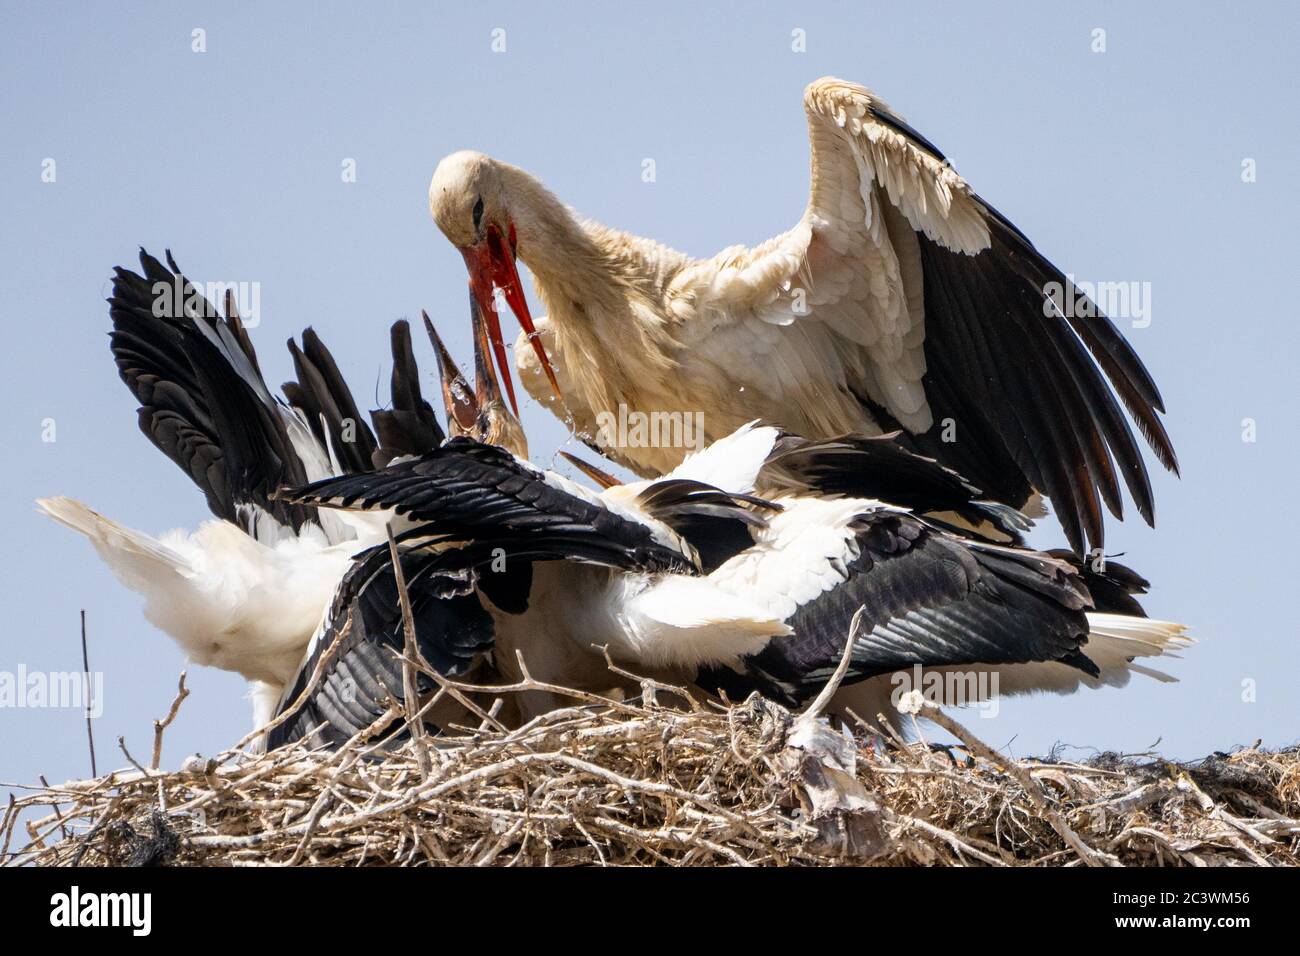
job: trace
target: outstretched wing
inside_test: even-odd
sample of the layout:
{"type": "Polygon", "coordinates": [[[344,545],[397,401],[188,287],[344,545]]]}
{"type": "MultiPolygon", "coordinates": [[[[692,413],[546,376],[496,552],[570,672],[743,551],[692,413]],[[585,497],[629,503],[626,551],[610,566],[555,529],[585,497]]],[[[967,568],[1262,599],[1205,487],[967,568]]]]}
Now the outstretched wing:
{"type": "Polygon", "coordinates": [[[476,552],[500,546],[510,558],[578,560],[631,570],[693,570],[695,561],[684,541],[663,522],[610,505],[560,476],[540,471],[498,447],[459,436],[419,458],[398,462],[379,472],[334,478],[279,493],[280,499],[293,503],[362,510],[389,509],[423,526],[422,531],[450,540],[475,542],[476,552]]]}
{"type": "Polygon", "coordinates": [[[850,436],[819,440],[784,434],[774,445],[757,476],[757,483],[766,494],[833,495],[879,500],[924,515],[934,524],[942,513],[951,513],[979,528],[986,528],[1001,535],[997,540],[1018,544],[1032,523],[1023,514],[1009,506],[987,499],[981,491],[954,471],[929,458],[910,451],[897,441],[899,432],[872,437],[850,436]]]}
{"type": "Polygon", "coordinates": [[[423,399],[419,384],[419,372],[413,353],[408,321],[400,320],[391,325],[390,338],[393,364],[389,408],[370,411],[374,431],[365,423],[332,355],[311,327],[303,332],[301,347],[291,339],[288,344],[294,363],[297,381],[285,383],[281,388],[292,406],[301,413],[322,446],[330,451],[335,473],[357,473],[383,467],[397,457],[419,455],[436,447],[446,439],[430,405],[423,399]]]}
{"type": "MultiPolygon", "coordinates": [[[[391,703],[404,701],[403,660],[405,633],[389,546],[383,544],[358,557],[341,582],[326,617],[312,641],[297,674],[282,697],[278,718],[296,703],[318,670],[321,676],[306,699],[294,713],[268,735],[268,748],[307,737],[312,745],[337,747],[384,715],[391,703]]],[[[466,674],[494,644],[493,622],[472,590],[472,579],[425,572],[425,567],[437,557],[433,552],[403,552],[401,559],[411,605],[419,654],[439,673],[452,678],[466,674]]],[[[420,674],[415,687],[422,696],[434,689],[432,679],[420,674]]]]}
{"type": "Polygon", "coordinates": [[[371,468],[386,467],[394,458],[421,455],[441,445],[447,436],[439,425],[432,408],[422,395],[419,380],[419,370],[413,354],[409,323],[401,319],[392,326],[390,338],[393,364],[390,387],[391,405],[386,409],[372,411],[371,416],[380,444],[373,454],[371,468]]]}
{"type": "Polygon", "coordinates": [[[327,473],[328,458],[303,421],[271,396],[263,380],[252,344],[229,302],[224,317],[186,280],[169,256],[170,270],[141,249],[142,275],[118,266],[109,303],[113,329],[109,340],[120,375],[139,402],[139,425],[146,436],[202,489],[213,514],[256,532],[258,515],[267,514],[279,525],[297,531],[315,515],[314,509],[271,499],[271,492],[284,483],[301,483],[327,473]]]}
{"type": "Polygon", "coordinates": [[[1117,469],[1144,519],[1153,521],[1152,491],[1142,454],[1115,397],[1119,396],[1163,465],[1177,471],[1173,448],[1159,418],[1164,406],[1152,378],[1111,321],[1102,314],[1063,314],[1053,305],[1074,287],[1011,223],[974,193],[935,147],[862,86],[828,78],[813,82],[804,93],[811,145],[811,195],[804,216],[792,230],[749,251],[732,251],[683,271],[674,293],[690,296],[698,311],[709,312],[710,297],[722,298],[735,323],[718,325],[710,334],[733,343],[739,335],[757,351],[753,385],[780,398],[791,383],[822,396],[825,409],[856,400],[884,430],[903,428],[909,445],[957,470],[992,497],[1019,508],[1035,489],[1048,495],[1075,551],[1103,542],[1102,500],[1116,517],[1123,516],[1117,469]]]}
{"type": "Polygon", "coordinates": [[[444,436],[429,405],[421,397],[407,322],[400,321],[392,327],[392,407],[370,413],[380,434],[378,442],[363,418],[331,352],[310,327],[302,334],[302,345],[289,341],[297,379],[282,386],[287,403],[272,394],[265,383],[252,342],[228,294],[223,316],[182,273],[168,254],[167,267],[141,249],[142,275],[118,266],[109,305],[112,320],[111,347],[121,376],[139,402],[139,425],[146,436],[202,489],[212,512],[262,538],[301,530],[305,522],[319,525],[330,542],[353,538],[354,532],[336,516],[272,497],[279,486],[297,486],[335,474],[373,470],[399,455],[417,455],[439,445],[444,436]]]}
{"type": "Polygon", "coordinates": [[[1096,668],[1083,652],[1089,629],[1085,611],[1092,606],[1090,594],[1072,568],[1048,555],[961,539],[936,530],[912,515],[883,511],[859,515],[850,526],[849,542],[841,561],[800,562],[797,544],[763,558],[769,566],[745,568],[753,591],[768,598],[793,630],[732,667],[716,666],[701,676],[701,683],[742,696],[753,689],[794,706],[817,692],[827,681],[842,658],[856,615],[861,614],[853,640],[848,682],[911,667],[1059,661],[1095,675],[1096,668]]]}

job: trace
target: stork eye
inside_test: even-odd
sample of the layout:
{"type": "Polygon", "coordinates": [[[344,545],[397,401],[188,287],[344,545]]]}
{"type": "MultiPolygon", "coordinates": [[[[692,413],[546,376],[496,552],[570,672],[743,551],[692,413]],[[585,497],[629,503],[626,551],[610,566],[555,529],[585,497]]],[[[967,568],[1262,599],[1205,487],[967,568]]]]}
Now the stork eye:
{"type": "Polygon", "coordinates": [[[473,226],[477,230],[480,225],[484,209],[484,204],[480,195],[477,200],[473,208],[472,213],[473,226]]]}

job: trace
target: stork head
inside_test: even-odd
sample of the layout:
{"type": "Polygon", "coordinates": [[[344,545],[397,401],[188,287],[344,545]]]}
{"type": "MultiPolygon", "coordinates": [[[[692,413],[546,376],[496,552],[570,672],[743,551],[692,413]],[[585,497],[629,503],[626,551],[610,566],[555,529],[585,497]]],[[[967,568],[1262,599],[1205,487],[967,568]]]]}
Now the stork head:
{"type": "Polygon", "coordinates": [[[533,348],[556,395],[560,394],[554,371],[536,333],[516,265],[519,239],[502,171],[508,168],[485,154],[463,150],[445,157],[437,166],[430,185],[430,209],[437,226],[465,258],[471,292],[487,324],[487,333],[513,412],[518,411],[493,291],[499,288],[533,348]]]}
{"type": "Polygon", "coordinates": [[[493,367],[486,328],[476,301],[471,294],[470,300],[473,324],[475,361],[475,382],[472,388],[450,355],[427,315],[423,316],[426,329],[436,352],[449,432],[452,437],[465,436],[502,447],[518,457],[526,459],[528,455],[527,440],[521,424],[505,403],[493,367]]]}

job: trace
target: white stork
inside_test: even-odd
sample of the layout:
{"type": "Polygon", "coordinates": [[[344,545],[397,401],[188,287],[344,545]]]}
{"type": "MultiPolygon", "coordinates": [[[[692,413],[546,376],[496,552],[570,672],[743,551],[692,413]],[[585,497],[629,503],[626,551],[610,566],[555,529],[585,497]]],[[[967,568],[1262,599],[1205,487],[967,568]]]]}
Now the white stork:
{"type": "Polygon", "coordinates": [[[995,499],[1022,508],[1040,491],[1048,496],[1076,553],[1103,544],[1102,503],[1122,517],[1121,476],[1145,521],[1153,522],[1152,492],[1143,457],[1116,399],[1117,394],[1163,465],[1177,471],[1175,453],[1158,415],[1165,409],[1156,386],[1131,347],[1105,315],[1054,309],[1052,290],[1078,291],[1014,226],[971,190],[936,148],[867,88],[827,77],[810,84],[803,97],[811,148],[811,189],[805,213],[790,230],[752,248],[733,246],[700,261],[653,241],[582,220],[526,171],[476,152],[457,152],[440,161],[431,181],[430,206],[436,224],[466,259],[472,289],[492,322],[492,343],[513,401],[492,291],[497,286],[524,328],[515,355],[524,386],[610,455],[648,478],[679,465],[686,448],[609,444],[599,425],[601,415],[702,412],[706,437],[714,441],[757,418],[813,439],[897,430],[908,446],[955,469],[995,499]],[[516,255],[530,268],[547,315],[533,323],[514,263],[516,255]]]}
{"type": "Polygon", "coordinates": [[[120,375],[139,403],[139,423],[144,434],[200,487],[214,516],[192,533],[174,529],[157,537],[120,525],[70,497],[39,499],[40,511],[86,536],[122,583],[145,597],[145,617],[174,639],[193,662],[239,673],[251,683],[255,727],[269,720],[357,551],[384,539],[383,517],[339,514],[284,504],[270,497],[277,487],[377,467],[400,455],[415,455],[437,445],[444,437],[420,391],[406,323],[393,326],[392,408],[371,414],[380,438],[367,427],[328,350],[311,329],[304,331],[302,348],[290,340],[298,381],[283,386],[288,402],[274,398],[265,385],[252,344],[229,298],[226,317],[197,296],[182,311],[177,306],[193,291],[168,255],[169,269],[141,250],[142,275],[118,267],[110,301],[111,347],[120,375]],[[169,295],[178,282],[186,289],[184,296],[169,295]],[[159,302],[159,284],[169,297],[159,302]]]}
{"type": "MultiPolygon", "coordinates": [[[[600,691],[615,684],[598,647],[639,671],[741,696],[752,689],[793,706],[818,693],[843,655],[855,615],[860,615],[846,683],[833,705],[868,717],[891,712],[891,675],[912,667],[997,671],[1002,694],[1126,683],[1131,670],[1167,680],[1134,659],[1169,654],[1188,644],[1182,625],[1147,619],[1132,597],[1146,582],[1117,565],[1097,574],[1068,555],[1035,552],[1017,544],[1023,521],[1009,507],[986,500],[956,473],[883,437],[812,441],[750,423],[692,457],[662,479],[608,487],[598,495],[467,433],[422,456],[370,473],[327,479],[281,497],[311,506],[394,512],[404,520],[403,557],[437,626],[421,630],[424,655],[446,661],[456,675],[493,647],[497,672],[512,680],[517,650],[535,677],[564,686],[600,691]],[[996,527],[1008,545],[957,526],[946,515],[996,527]]],[[[333,668],[313,704],[315,717],[334,720],[345,738],[384,711],[378,693],[347,700],[339,688],[356,685],[333,668]]],[[[491,415],[481,416],[463,381],[448,401],[464,401],[463,421],[478,423],[510,411],[498,400],[491,415]]],[[[372,630],[376,644],[401,647],[395,616],[372,630]]],[[[524,718],[561,703],[542,693],[521,703],[524,718]]],[[[443,358],[443,376],[460,377],[449,359],[443,358]]]]}

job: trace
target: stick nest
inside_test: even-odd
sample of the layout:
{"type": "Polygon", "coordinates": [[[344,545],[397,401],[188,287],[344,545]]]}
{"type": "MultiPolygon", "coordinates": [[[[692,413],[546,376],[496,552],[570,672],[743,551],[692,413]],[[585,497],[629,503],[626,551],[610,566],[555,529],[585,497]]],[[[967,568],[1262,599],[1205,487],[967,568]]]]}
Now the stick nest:
{"type": "Polygon", "coordinates": [[[479,727],[381,745],[360,736],[332,754],[291,745],[261,756],[233,750],[212,759],[191,758],[175,773],[143,768],[37,790],[10,802],[0,829],[0,862],[10,865],[429,865],[843,865],[1296,865],[1300,860],[1300,751],[1267,752],[1254,747],[1188,764],[1103,753],[1085,762],[1009,758],[990,750],[953,719],[925,705],[916,709],[964,741],[949,753],[899,739],[849,735],[810,715],[798,716],[758,697],[736,705],[660,703],[649,685],[639,702],[591,701],[551,712],[513,730],[485,718],[479,727]]]}

